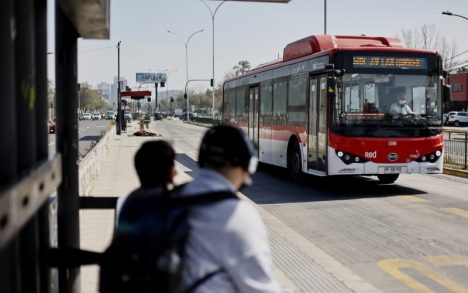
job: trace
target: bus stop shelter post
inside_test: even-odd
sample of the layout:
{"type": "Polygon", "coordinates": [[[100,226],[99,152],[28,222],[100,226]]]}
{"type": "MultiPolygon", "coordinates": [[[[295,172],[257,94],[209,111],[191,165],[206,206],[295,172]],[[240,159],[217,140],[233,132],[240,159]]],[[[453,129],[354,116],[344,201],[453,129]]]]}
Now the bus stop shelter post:
{"type": "MultiPolygon", "coordinates": [[[[17,131],[15,97],[16,97],[15,86],[15,59],[14,40],[11,33],[14,29],[14,24],[11,20],[15,15],[13,0],[4,0],[0,12],[0,52],[0,63],[3,67],[0,71],[0,79],[2,82],[2,115],[0,115],[0,125],[2,125],[2,134],[6,139],[0,140],[0,162],[2,162],[2,168],[0,168],[0,186],[5,186],[14,181],[17,175],[17,131]]],[[[19,252],[16,240],[12,240],[11,243],[0,250],[0,292],[18,292],[17,283],[18,285],[19,267],[16,263],[19,256],[19,252]]]]}
{"type": "MultiPolygon", "coordinates": [[[[48,159],[48,100],[47,47],[47,0],[35,0],[34,5],[35,17],[34,21],[35,35],[36,82],[37,88],[36,124],[37,142],[37,158],[39,162],[48,159]]],[[[38,241],[39,265],[39,292],[50,292],[50,272],[47,261],[46,256],[50,247],[49,203],[47,200],[40,209],[38,213],[39,237],[38,241]]]]}
{"type": "MultiPolygon", "coordinates": [[[[78,101],[77,68],[77,39],[79,35],[61,8],[57,1],[55,5],[56,53],[56,84],[57,128],[56,132],[57,150],[62,156],[62,182],[58,189],[58,209],[57,213],[58,231],[58,248],[79,248],[79,196],[78,173],[78,117],[77,113],[78,101]]],[[[80,292],[80,268],[59,268],[59,292],[72,293],[80,292]]]]}
{"type": "MultiPolygon", "coordinates": [[[[15,42],[16,56],[15,54],[16,70],[16,100],[17,114],[16,118],[17,124],[20,128],[17,132],[18,170],[19,174],[26,174],[36,166],[38,159],[37,155],[36,108],[38,106],[37,99],[36,75],[35,66],[36,62],[35,57],[35,25],[34,21],[35,17],[34,4],[33,0],[20,0],[15,1],[16,13],[16,22],[17,36],[15,42]]],[[[19,292],[38,292],[39,283],[39,259],[38,244],[39,234],[38,218],[35,214],[28,221],[19,234],[19,241],[20,257],[19,261],[20,271],[20,288],[19,292]]]]}

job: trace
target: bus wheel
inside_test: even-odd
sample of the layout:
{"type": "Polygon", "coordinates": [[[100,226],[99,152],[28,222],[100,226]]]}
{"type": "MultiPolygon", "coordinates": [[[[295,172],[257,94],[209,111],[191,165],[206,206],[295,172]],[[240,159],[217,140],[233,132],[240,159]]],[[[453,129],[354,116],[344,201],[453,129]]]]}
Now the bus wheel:
{"type": "Polygon", "coordinates": [[[393,183],[398,179],[399,175],[400,174],[385,174],[381,175],[377,175],[380,184],[389,184],[393,183]]]}
{"type": "Polygon", "coordinates": [[[299,146],[296,142],[295,144],[291,150],[289,155],[288,158],[288,168],[291,175],[294,181],[298,183],[304,183],[305,179],[305,175],[302,171],[302,162],[300,148],[299,146]]]}

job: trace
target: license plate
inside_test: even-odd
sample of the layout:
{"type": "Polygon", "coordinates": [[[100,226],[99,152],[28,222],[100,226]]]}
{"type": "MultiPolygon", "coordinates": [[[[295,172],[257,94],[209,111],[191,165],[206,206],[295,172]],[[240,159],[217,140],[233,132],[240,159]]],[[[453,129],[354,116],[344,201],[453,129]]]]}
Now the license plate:
{"type": "Polygon", "coordinates": [[[398,166],[390,166],[388,167],[381,167],[381,170],[383,174],[392,174],[401,173],[402,171],[402,167],[398,166]]]}

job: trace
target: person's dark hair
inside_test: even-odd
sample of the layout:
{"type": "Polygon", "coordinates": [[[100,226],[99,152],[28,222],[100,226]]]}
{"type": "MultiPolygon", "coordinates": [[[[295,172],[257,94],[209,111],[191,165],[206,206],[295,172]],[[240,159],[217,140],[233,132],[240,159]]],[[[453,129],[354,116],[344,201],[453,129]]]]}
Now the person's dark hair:
{"type": "Polygon", "coordinates": [[[140,180],[141,186],[144,188],[153,188],[161,186],[166,189],[166,185],[172,181],[172,168],[174,167],[175,151],[169,143],[163,140],[158,140],[156,141],[149,141],[144,143],[137,152],[134,159],[135,167],[140,180]]]}
{"type": "Polygon", "coordinates": [[[202,140],[199,152],[199,158],[198,163],[201,168],[207,168],[217,169],[225,167],[234,167],[239,166],[248,172],[252,159],[255,155],[254,147],[246,135],[243,131],[235,127],[227,125],[219,125],[213,127],[206,132],[202,140]]]}

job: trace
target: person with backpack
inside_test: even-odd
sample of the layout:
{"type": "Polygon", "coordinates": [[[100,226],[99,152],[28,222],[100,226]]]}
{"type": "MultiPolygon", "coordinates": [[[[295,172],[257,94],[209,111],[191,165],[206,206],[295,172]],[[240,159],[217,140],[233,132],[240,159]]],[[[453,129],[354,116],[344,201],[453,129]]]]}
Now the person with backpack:
{"type": "MultiPolygon", "coordinates": [[[[135,155],[134,162],[141,186],[132,192],[122,203],[118,201],[116,209],[116,227],[112,241],[100,260],[100,292],[174,292],[177,280],[170,271],[171,263],[159,265],[158,261],[167,257],[164,251],[171,246],[171,241],[184,243],[184,236],[177,235],[173,240],[170,236],[174,229],[171,222],[174,218],[179,221],[184,219],[184,212],[177,209],[174,215],[168,213],[171,209],[170,192],[175,174],[175,151],[169,143],[163,140],[147,141],[142,145],[135,155]]],[[[179,234],[186,234],[187,230],[184,225],[180,225],[179,234]]],[[[175,249],[180,249],[177,245],[175,249]]]]}
{"type": "Polygon", "coordinates": [[[272,262],[265,226],[257,210],[248,202],[237,197],[235,193],[245,186],[252,184],[251,175],[256,171],[257,159],[253,145],[244,132],[236,127],[221,125],[210,128],[203,137],[199,151],[199,158],[198,163],[201,169],[194,180],[181,188],[180,193],[183,198],[192,199],[209,194],[231,194],[231,196],[213,203],[193,206],[189,211],[188,218],[190,229],[186,245],[181,280],[181,292],[196,285],[195,292],[280,292],[280,289],[272,274],[271,266],[272,262]]]}
{"type": "Polygon", "coordinates": [[[129,217],[128,213],[140,212],[132,206],[141,202],[139,201],[145,201],[149,197],[157,196],[168,192],[173,184],[173,179],[176,174],[175,163],[175,152],[173,148],[167,141],[161,140],[153,140],[143,143],[135,155],[134,160],[134,165],[140,181],[140,186],[124,199],[123,204],[118,201],[116,224],[129,217]]]}

